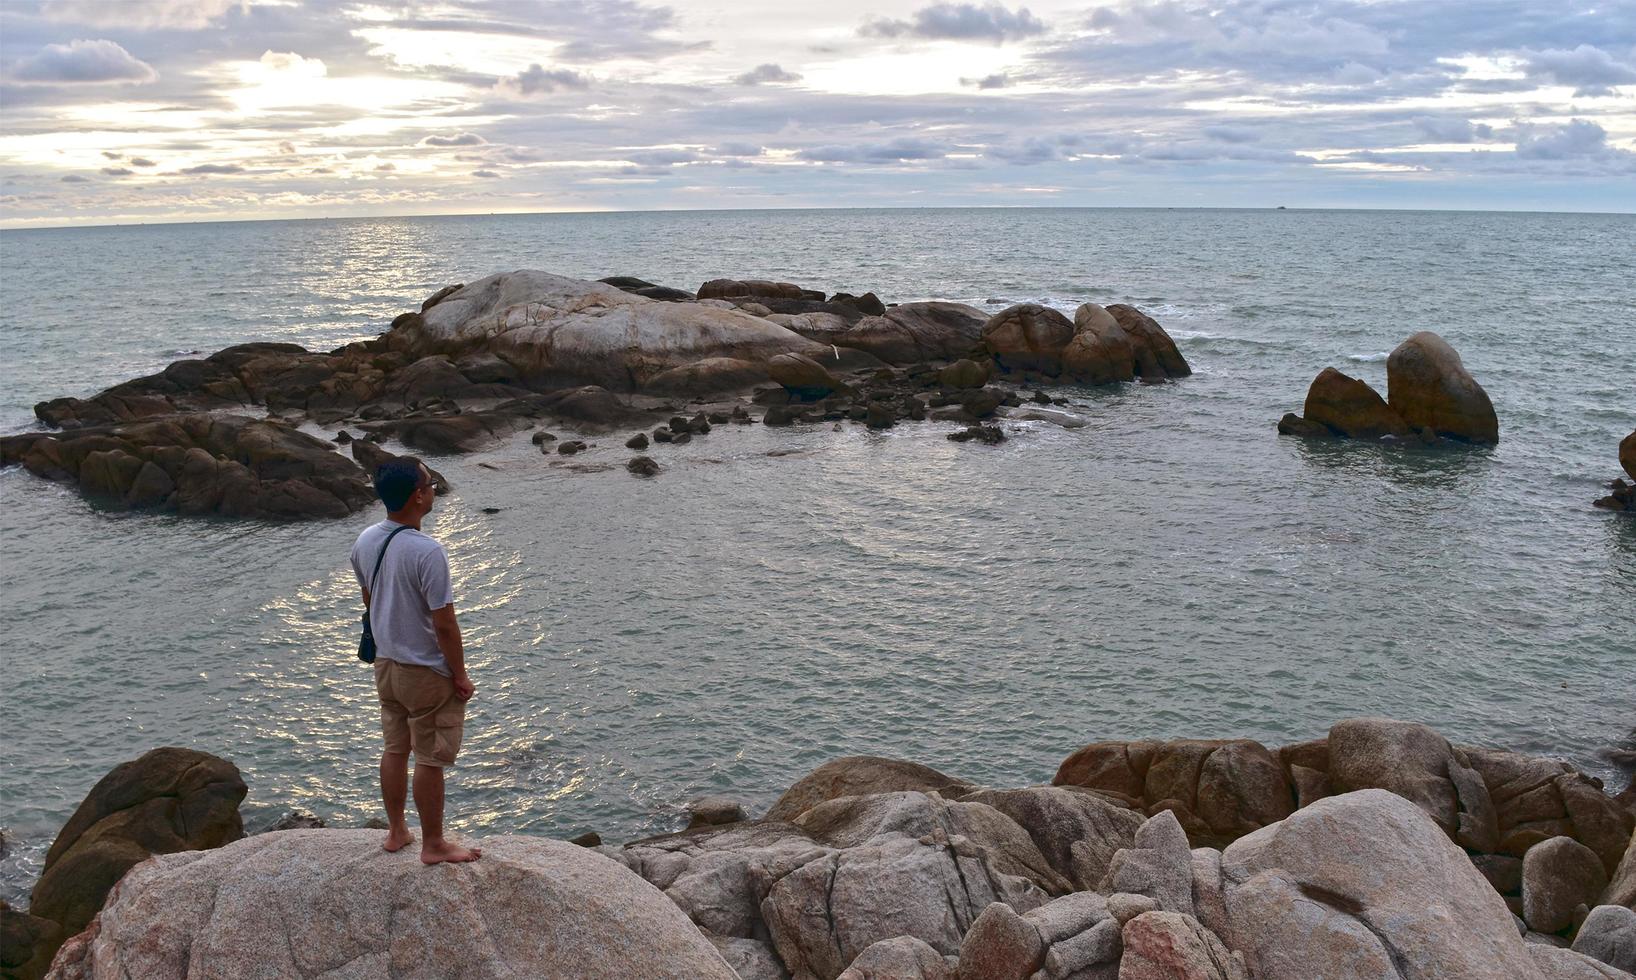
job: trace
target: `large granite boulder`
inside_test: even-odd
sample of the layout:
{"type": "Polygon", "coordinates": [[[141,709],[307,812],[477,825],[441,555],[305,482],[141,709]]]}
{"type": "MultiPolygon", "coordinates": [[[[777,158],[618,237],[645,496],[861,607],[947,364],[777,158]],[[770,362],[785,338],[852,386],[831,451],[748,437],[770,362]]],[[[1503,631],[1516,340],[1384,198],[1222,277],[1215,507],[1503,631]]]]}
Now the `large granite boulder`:
{"type": "Polygon", "coordinates": [[[1527,947],[1542,980],[1631,980],[1632,974],[1574,950],[1543,943],[1532,943],[1527,947]]]}
{"type": "Polygon", "coordinates": [[[854,959],[849,967],[839,975],[838,980],[951,980],[956,975],[949,957],[945,957],[924,941],[910,936],[901,936],[875,943],[854,959]]]}
{"type": "Polygon", "coordinates": [[[828,369],[811,358],[797,353],[777,354],[766,362],[766,374],[770,379],[784,387],[794,397],[810,401],[819,399],[841,388],[842,384],[828,369]]]}
{"type": "Polygon", "coordinates": [[[1025,830],[1052,867],[1071,883],[1074,891],[1099,889],[1117,850],[1133,846],[1137,829],[1143,825],[1143,814],[1099,794],[1058,787],[1031,787],[1011,790],[980,790],[960,797],[961,801],[982,803],[1002,813],[1025,830]]]}
{"type": "Polygon", "coordinates": [[[1392,351],[1387,360],[1388,404],[1410,425],[1430,430],[1439,436],[1477,444],[1494,444],[1500,439],[1497,417],[1488,395],[1465,369],[1457,352],[1437,334],[1424,331],[1413,335],[1392,351]]]}
{"type": "Polygon", "coordinates": [[[65,945],[50,974],[58,980],[89,980],[104,976],[222,978],[292,976],[496,977],[555,976],[571,964],[575,977],[621,979],[635,977],[736,980],[715,948],[677,908],[648,883],[596,851],[549,839],[506,837],[484,840],[482,861],[426,868],[411,849],[388,854],[374,831],[305,830],[255,836],[219,850],[163,856],[139,867],[122,881],[91,928],[65,945]]]}
{"type": "Polygon", "coordinates": [[[1636,480],[1636,429],[1622,440],[1619,446],[1619,462],[1626,473],[1632,480],[1636,480]]]}
{"type": "Polygon", "coordinates": [[[7,980],[36,980],[47,972],[53,957],[63,940],[62,930],[59,923],[12,908],[8,903],[0,900],[0,978],[7,980]]]}
{"type": "Polygon", "coordinates": [[[1636,910],[1620,905],[1601,905],[1591,910],[1577,931],[1572,944],[1573,950],[1627,972],[1636,973],[1636,910]]]}
{"type": "Polygon", "coordinates": [[[1468,756],[1426,725],[1383,718],[1359,718],[1339,722],[1331,728],[1327,740],[1330,784],[1337,793],[1372,788],[1385,789],[1416,804],[1454,839],[1474,851],[1494,852],[1500,843],[1496,810],[1484,779],[1472,767],[1468,756]]]}
{"type": "Polygon", "coordinates": [[[1437,823],[1412,802],[1385,790],[1363,790],[1321,800],[1230,845],[1220,856],[1220,902],[1200,902],[1200,920],[1246,959],[1250,974],[1260,980],[1309,980],[1316,977],[1400,978],[1407,980],[1493,980],[1498,977],[1535,978],[1539,974],[1505,903],[1437,823]]]}
{"type": "Polygon", "coordinates": [[[1123,950],[1119,965],[1118,980],[1248,980],[1242,956],[1229,951],[1215,934],[1206,929],[1192,916],[1168,911],[1153,911],[1139,915],[1124,924],[1122,932],[1123,950]]]}
{"type": "Polygon", "coordinates": [[[85,494],[110,506],[269,519],[291,519],[346,516],[375,502],[375,495],[362,471],[327,442],[280,423],[237,416],[192,413],[110,426],[86,426],[55,433],[27,433],[0,438],[0,466],[18,464],[46,479],[77,484],[85,494]]]}
{"type": "Polygon", "coordinates": [[[1542,933],[1564,932],[1573,926],[1576,909],[1583,905],[1586,909],[1596,905],[1608,882],[1607,875],[1596,853],[1568,836],[1552,838],[1530,847],[1523,859],[1521,890],[1523,919],[1531,930],[1542,933]]]}
{"type": "Polygon", "coordinates": [[[1467,746],[1462,749],[1487,788],[1496,812],[1499,840],[1496,852],[1522,858],[1537,843],[1559,836],[1571,837],[1596,853],[1612,877],[1631,842],[1636,816],[1607,794],[1599,783],[1563,762],[1497,750],[1479,749],[1467,746]]]}
{"type": "Polygon", "coordinates": [[[1076,892],[1031,909],[1019,909],[1003,903],[990,904],[970,927],[960,945],[957,978],[965,980],[1113,980],[1120,968],[1121,922],[1112,915],[1104,897],[1096,892],[1076,892]]]}
{"type": "Polygon", "coordinates": [[[826,762],[791,785],[773,805],[766,815],[767,820],[791,820],[820,803],[842,797],[906,791],[937,791],[948,797],[959,797],[975,789],[970,783],[943,774],[929,767],[910,762],[870,756],[851,756],[826,762]]]}
{"type": "Polygon", "coordinates": [[[1313,380],[1306,397],[1303,413],[1307,420],[1321,424],[1336,434],[1359,439],[1378,439],[1385,436],[1404,437],[1411,435],[1413,431],[1397,412],[1366,382],[1346,375],[1332,367],[1327,367],[1313,380]]]}
{"type": "Polygon", "coordinates": [[[982,344],[1003,372],[1030,371],[1055,377],[1062,373],[1062,352],[1075,334],[1075,325],[1057,310],[1037,304],[1027,303],[1012,306],[989,318],[981,330],[982,344]]]}
{"type": "Polygon", "coordinates": [[[1264,746],[1249,740],[1175,740],[1167,741],[1100,742],[1084,746],[1064,760],[1053,779],[1053,785],[1078,786],[1114,795],[1150,814],[1172,810],[1194,844],[1219,846],[1288,815],[1294,809],[1294,793],[1283,765],[1264,746]]]}
{"type": "Polygon", "coordinates": [[[1610,882],[1599,903],[1617,905],[1636,909],[1636,834],[1633,834],[1620,861],[1610,878],[1610,882]]]}
{"type": "Polygon", "coordinates": [[[1136,361],[1132,340],[1112,313],[1098,304],[1086,303],[1077,308],[1074,318],[1075,333],[1063,350],[1062,357],[1064,373],[1071,378],[1087,384],[1106,384],[1132,381],[1135,377],[1136,361]]]}
{"type": "Polygon", "coordinates": [[[652,380],[670,370],[710,358],[726,358],[761,363],[780,353],[826,349],[776,323],[737,309],[702,303],[675,303],[649,299],[606,284],[583,281],[530,270],[519,270],[471,282],[401,329],[412,350],[417,354],[488,352],[505,359],[532,386],[554,388],[592,383],[614,391],[643,391],[652,380]]]}
{"type": "Polygon", "coordinates": [[[238,807],[248,790],[235,765],[225,759],[189,749],[167,747],[151,750],[135,760],[121,764],[98,781],[61,830],[47,854],[41,875],[31,894],[30,914],[61,924],[62,936],[71,936],[83,930],[102,906],[110,888],[130,869],[153,855],[217,848],[244,836],[238,807]]]}
{"type": "Polygon", "coordinates": [[[1136,375],[1143,381],[1153,382],[1190,376],[1191,369],[1171,338],[1156,321],[1136,308],[1127,304],[1114,304],[1106,308],[1129,338],[1134,358],[1136,375]]]}
{"type": "Polygon", "coordinates": [[[822,301],[824,297],[822,293],[803,289],[795,284],[763,280],[716,279],[705,282],[696,293],[698,299],[774,298],[779,299],[811,299],[822,301]]]}
{"type": "Polygon", "coordinates": [[[952,360],[964,357],[978,345],[987,317],[982,311],[967,305],[949,302],[913,302],[887,308],[883,314],[862,318],[848,330],[830,340],[834,344],[866,351],[888,364],[905,365],[919,362],[952,360]]]}

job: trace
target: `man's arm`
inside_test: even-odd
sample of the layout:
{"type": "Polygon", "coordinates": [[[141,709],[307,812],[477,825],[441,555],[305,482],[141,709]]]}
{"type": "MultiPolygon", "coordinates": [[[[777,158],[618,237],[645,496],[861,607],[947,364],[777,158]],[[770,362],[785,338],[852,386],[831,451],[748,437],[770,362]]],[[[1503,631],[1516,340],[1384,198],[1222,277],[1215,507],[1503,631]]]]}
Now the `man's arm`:
{"type": "Polygon", "coordinates": [[[450,671],[457,695],[462,700],[468,700],[473,696],[475,688],[467,673],[464,661],[463,642],[452,602],[431,612],[437,643],[450,671]]]}

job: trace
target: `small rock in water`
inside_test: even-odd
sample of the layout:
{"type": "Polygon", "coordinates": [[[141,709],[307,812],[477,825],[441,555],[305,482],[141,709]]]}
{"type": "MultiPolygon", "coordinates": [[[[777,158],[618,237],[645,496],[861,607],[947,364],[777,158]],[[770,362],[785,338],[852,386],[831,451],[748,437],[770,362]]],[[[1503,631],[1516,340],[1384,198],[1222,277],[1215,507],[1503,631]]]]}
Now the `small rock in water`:
{"type": "Polygon", "coordinates": [[[640,450],[648,448],[649,444],[649,439],[645,433],[637,433],[625,442],[625,447],[635,450],[640,450]]]}
{"type": "Polygon", "coordinates": [[[952,441],[963,442],[975,440],[990,445],[1005,441],[1006,437],[1002,430],[997,426],[971,425],[965,429],[951,433],[946,437],[952,441]]]}
{"type": "Polygon", "coordinates": [[[558,438],[549,432],[542,430],[534,434],[531,438],[532,443],[537,446],[552,441],[556,441],[558,438]]]}
{"type": "Polygon", "coordinates": [[[669,427],[661,425],[653,431],[653,441],[657,443],[669,443],[673,441],[674,435],[669,427]]]}
{"type": "Polygon", "coordinates": [[[719,412],[711,412],[707,417],[707,421],[714,425],[719,425],[726,424],[730,421],[730,417],[727,413],[719,412]]]}
{"type": "Polygon", "coordinates": [[[266,833],[302,829],[317,829],[326,827],[325,822],[309,811],[301,810],[292,810],[266,827],[262,832],[266,833]]]}
{"type": "Polygon", "coordinates": [[[600,836],[597,832],[591,831],[569,839],[569,843],[582,847],[589,848],[594,848],[602,845],[602,840],[600,836]]]}
{"type": "Polygon", "coordinates": [[[341,445],[345,445],[352,442],[353,438],[349,432],[343,429],[339,431],[332,441],[336,444],[341,445]]]}
{"type": "MultiPolygon", "coordinates": [[[[1031,400],[1038,404],[1052,404],[1052,398],[1042,390],[1037,390],[1031,395],[1031,400]]],[[[1063,399],[1064,403],[1067,400],[1063,399]]]]}
{"type": "Polygon", "coordinates": [[[656,476],[660,472],[661,466],[649,456],[638,456],[631,459],[627,464],[628,471],[637,476],[648,477],[656,476]]]}
{"type": "Polygon", "coordinates": [[[575,440],[569,440],[561,443],[558,447],[557,452],[562,455],[572,455],[584,450],[588,447],[583,441],[575,440]]]}
{"type": "Polygon", "coordinates": [[[736,801],[720,796],[706,796],[691,801],[687,806],[690,819],[687,830],[703,826],[714,826],[735,823],[747,819],[747,814],[743,806],[736,801]]]}
{"type": "Polygon", "coordinates": [[[768,407],[767,411],[763,419],[764,424],[770,426],[789,426],[796,421],[798,412],[787,405],[773,405],[768,407]]]}
{"type": "Polygon", "coordinates": [[[483,514],[495,514],[500,512],[501,508],[489,506],[481,509],[483,514]]]}
{"type": "Polygon", "coordinates": [[[688,432],[681,432],[673,437],[672,443],[677,445],[689,443],[692,438],[692,433],[688,432]]]}

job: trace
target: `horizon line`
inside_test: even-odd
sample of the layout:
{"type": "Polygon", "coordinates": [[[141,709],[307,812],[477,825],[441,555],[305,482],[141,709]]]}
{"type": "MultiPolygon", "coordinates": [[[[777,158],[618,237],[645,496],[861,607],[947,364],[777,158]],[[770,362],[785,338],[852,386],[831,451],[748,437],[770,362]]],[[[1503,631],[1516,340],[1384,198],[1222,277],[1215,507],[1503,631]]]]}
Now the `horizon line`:
{"type": "Polygon", "coordinates": [[[797,206],[783,207],[663,208],[491,211],[222,218],[165,218],[97,223],[75,223],[51,225],[11,224],[0,218],[0,232],[82,230],[160,226],[326,221],[395,220],[444,218],[715,213],[768,213],[798,211],[951,211],[963,210],[1026,211],[1064,210],[1099,211],[1264,211],[1380,213],[1580,215],[1622,217],[1636,216],[1636,210],[1623,211],[1472,208],[1366,207],[1319,207],[1294,205],[1225,206],[1221,205],[999,205],[971,204],[924,206],[890,205],[797,206]]]}

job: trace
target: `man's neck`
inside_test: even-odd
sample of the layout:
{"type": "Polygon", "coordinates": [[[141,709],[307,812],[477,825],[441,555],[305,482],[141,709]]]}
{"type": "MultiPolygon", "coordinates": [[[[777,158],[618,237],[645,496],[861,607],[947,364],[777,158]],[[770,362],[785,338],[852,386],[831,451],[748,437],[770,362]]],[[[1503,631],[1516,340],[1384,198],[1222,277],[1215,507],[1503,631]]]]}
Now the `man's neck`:
{"type": "Polygon", "coordinates": [[[398,512],[389,512],[387,517],[390,521],[407,526],[420,532],[423,515],[405,511],[398,512]]]}

